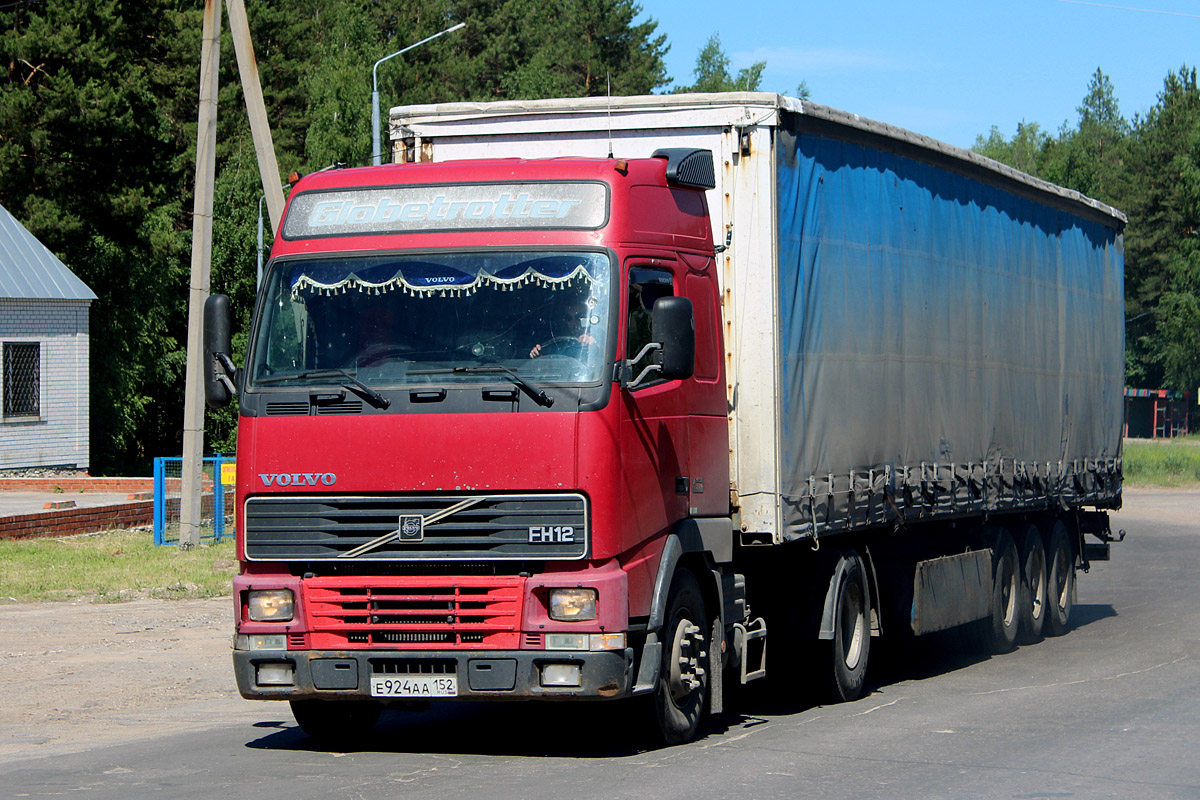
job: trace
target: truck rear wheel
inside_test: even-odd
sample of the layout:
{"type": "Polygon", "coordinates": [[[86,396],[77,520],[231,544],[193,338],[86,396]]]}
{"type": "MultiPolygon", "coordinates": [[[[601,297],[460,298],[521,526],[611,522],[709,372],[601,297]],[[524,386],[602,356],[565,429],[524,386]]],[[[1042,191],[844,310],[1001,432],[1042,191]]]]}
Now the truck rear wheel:
{"type": "Polygon", "coordinates": [[[364,736],[375,726],[382,712],[382,706],[379,702],[336,700],[307,700],[290,700],[293,716],[301,729],[313,739],[323,745],[352,743],[364,736]]]}
{"type": "Polygon", "coordinates": [[[695,737],[705,707],[711,676],[709,652],[709,625],[700,587],[695,577],[688,569],[678,569],[674,574],[661,633],[663,658],[657,686],[653,696],[653,705],[660,742],[669,746],[686,743],[695,737]]]}
{"type": "Polygon", "coordinates": [[[834,701],[847,702],[858,699],[863,693],[870,649],[870,597],[865,568],[860,556],[852,550],[843,555],[840,577],[835,588],[833,614],[833,639],[822,641],[828,678],[828,693],[834,701]]]}
{"type": "Polygon", "coordinates": [[[1047,584],[1046,579],[1046,554],[1041,535],[1036,526],[1028,524],[1022,534],[1019,548],[1021,588],[1018,640],[1024,644],[1033,643],[1041,639],[1046,613],[1047,584]]]}
{"type": "Polygon", "coordinates": [[[1075,555],[1070,536],[1063,522],[1059,520],[1054,522],[1049,538],[1047,553],[1047,590],[1048,594],[1046,615],[1044,630],[1047,636],[1060,636],[1067,632],[1072,609],[1075,587],[1075,571],[1074,567],[1075,555]]]}
{"type": "Polygon", "coordinates": [[[1020,572],[1016,548],[1007,530],[997,529],[994,534],[993,551],[993,586],[991,604],[991,615],[988,642],[990,652],[997,655],[1009,652],[1015,647],[1019,624],[1018,601],[1020,594],[1020,572]]]}

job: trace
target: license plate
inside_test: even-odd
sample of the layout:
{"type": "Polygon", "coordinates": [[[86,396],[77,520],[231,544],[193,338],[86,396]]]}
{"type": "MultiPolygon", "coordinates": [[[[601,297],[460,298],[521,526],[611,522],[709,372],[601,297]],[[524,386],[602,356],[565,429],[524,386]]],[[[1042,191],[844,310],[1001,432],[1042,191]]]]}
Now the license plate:
{"type": "Polygon", "coordinates": [[[456,676],[371,676],[371,695],[377,697],[435,698],[440,697],[457,697],[457,680],[456,676]]]}

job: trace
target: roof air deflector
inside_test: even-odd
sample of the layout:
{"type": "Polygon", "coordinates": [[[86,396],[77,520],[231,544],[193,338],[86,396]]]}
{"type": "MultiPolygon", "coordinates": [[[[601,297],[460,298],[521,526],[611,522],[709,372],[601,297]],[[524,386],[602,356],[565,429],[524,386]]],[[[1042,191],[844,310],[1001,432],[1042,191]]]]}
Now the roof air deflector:
{"type": "Polygon", "coordinates": [[[716,185],[712,151],[705,149],[681,148],[661,148],[652,153],[652,158],[662,158],[667,160],[666,179],[670,185],[707,189],[713,189],[716,185]]]}

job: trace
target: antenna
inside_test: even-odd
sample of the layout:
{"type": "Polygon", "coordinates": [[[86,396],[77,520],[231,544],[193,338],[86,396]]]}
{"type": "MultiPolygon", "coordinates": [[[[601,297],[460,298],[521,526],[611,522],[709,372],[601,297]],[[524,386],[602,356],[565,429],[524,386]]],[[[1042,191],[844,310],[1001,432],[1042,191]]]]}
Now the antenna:
{"type": "Polygon", "coordinates": [[[614,158],[612,139],[611,102],[611,73],[606,71],[607,87],[607,106],[608,128],[608,159],[614,158]]]}

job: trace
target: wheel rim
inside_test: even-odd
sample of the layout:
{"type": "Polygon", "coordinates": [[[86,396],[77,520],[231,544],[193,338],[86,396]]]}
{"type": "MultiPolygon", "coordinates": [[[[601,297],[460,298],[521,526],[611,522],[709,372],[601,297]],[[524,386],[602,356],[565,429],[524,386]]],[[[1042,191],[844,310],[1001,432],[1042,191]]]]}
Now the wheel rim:
{"type": "Polygon", "coordinates": [[[1065,548],[1061,546],[1055,549],[1054,558],[1054,568],[1053,572],[1054,578],[1054,595],[1057,607],[1061,611],[1067,608],[1069,588],[1069,568],[1065,548]]]}
{"type": "Polygon", "coordinates": [[[1040,619],[1044,613],[1046,594],[1045,569],[1045,557],[1040,547],[1032,549],[1029,570],[1029,576],[1031,600],[1031,613],[1034,620],[1040,619]]]}
{"type": "Polygon", "coordinates": [[[703,648],[704,636],[697,625],[693,624],[690,619],[683,617],[676,625],[672,643],[670,667],[668,674],[668,687],[671,698],[678,705],[682,705],[688,696],[699,689],[705,671],[701,661],[706,654],[703,648]]]}
{"type": "Polygon", "coordinates": [[[1016,612],[1016,573],[1015,566],[1009,558],[1003,558],[1001,562],[1001,567],[1004,571],[1001,589],[1001,606],[1004,610],[1004,624],[1008,626],[1014,624],[1016,612]]]}
{"type": "Polygon", "coordinates": [[[865,632],[865,616],[863,612],[863,601],[861,587],[857,582],[846,584],[841,604],[841,641],[844,663],[850,671],[857,667],[862,657],[865,632]]]}

